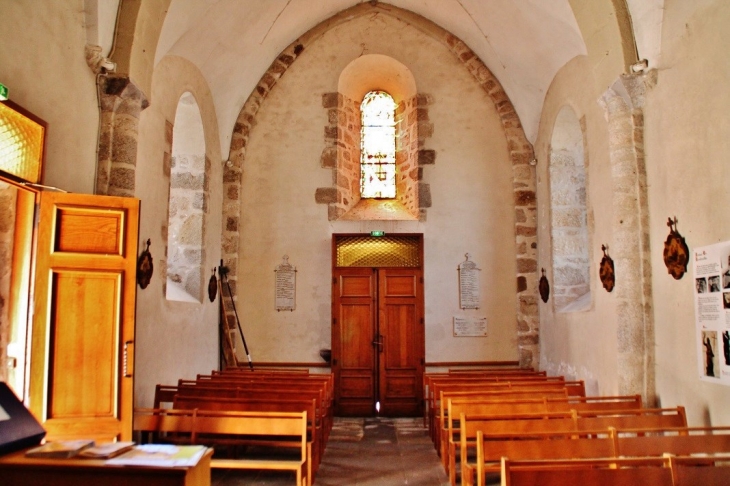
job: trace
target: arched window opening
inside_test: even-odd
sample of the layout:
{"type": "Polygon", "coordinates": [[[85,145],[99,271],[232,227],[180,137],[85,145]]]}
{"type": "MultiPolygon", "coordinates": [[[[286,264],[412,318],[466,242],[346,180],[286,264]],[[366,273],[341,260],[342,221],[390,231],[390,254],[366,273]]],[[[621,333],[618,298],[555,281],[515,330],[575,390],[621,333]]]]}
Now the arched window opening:
{"type": "Polygon", "coordinates": [[[361,161],[360,165],[361,179],[360,189],[362,198],[370,198],[391,199],[396,197],[396,137],[395,114],[396,104],[391,96],[383,91],[371,91],[364,96],[361,106],[361,161]]]}
{"type": "Polygon", "coordinates": [[[168,300],[194,302],[202,302],[202,290],[203,286],[202,263],[205,257],[203,247],[204,213],[206,200],[205,187],[205,145],[202,121],[198,105],[191,93],[187,92],[180,97],[177,109],[173,129],[168,217],[167,270],[166,296],[168,300]]]}
{"type": "Polygon", "coordinates": [[[587,310],[591,307],[589,235],[587,219],[587,182],[583,132],[580,122],[571,107],[564,107],[557,116],[551,141],[550,161],[549,165],[554,293],[554,301],[555,309],[560,312],[571,312],[587,310]]]}

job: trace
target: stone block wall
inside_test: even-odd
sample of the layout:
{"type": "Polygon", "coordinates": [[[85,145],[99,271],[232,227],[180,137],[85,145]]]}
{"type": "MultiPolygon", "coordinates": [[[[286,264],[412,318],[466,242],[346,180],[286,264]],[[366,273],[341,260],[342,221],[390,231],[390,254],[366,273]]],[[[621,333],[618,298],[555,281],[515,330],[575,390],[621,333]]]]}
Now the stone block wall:
{"type": "Polygon", "coordinates": [[[555,308],[559,310],[590,291],[590,273],[588,247],[588,235],[586,223],[586,176],[582,156],[570,150],[561,148],[550,151],[551,222],[553,249],[553,291],[555,308]]]}
{"type": "Polygon", "coordinates": [[[202,285],[201,265],[204,260],[203,235],[204,214],[206,209],[207,190],[206,186],[205,167],[210,165],[203,156],[186,154],[172,157],[170,187],[167,262],[167,277],[182,286],[188,294],[200,300],[202,285]]]}

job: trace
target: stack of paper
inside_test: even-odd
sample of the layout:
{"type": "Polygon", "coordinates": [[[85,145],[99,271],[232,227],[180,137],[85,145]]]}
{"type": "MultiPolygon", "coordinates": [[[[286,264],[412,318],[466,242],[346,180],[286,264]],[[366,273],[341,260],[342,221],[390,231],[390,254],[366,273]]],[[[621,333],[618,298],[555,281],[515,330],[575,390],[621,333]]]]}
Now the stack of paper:
{"type": "Polygon", "coordinates": [[[168,467],[176,467],[183,466],[187,467],[196,465],[203,455],[206,449],[206,446],[183,446],[152,444],[141,445],[136,446],[124,454],[109,460],[105,463],[112,465],[134,465],[168,467]]]}

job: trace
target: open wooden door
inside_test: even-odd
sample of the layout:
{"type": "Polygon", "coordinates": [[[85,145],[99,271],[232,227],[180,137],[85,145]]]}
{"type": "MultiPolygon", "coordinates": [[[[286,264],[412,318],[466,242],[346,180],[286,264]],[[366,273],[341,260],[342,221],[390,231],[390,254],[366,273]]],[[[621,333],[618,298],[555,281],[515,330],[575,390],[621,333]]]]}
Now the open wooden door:
{"type": "Polygon", "coordinates": [[[41,192],[36,247],[35,309],[31,334],[29,407],[46,430],[48,439],[91,438],[101,441],[131,440],[132,430],[136,275],[136,255],[138,235],[139,200],[132,198],[41,192]]]}
{"type": "Polygon", "coordinates": [[[335,379],[336,414],[347,416],[371,416],[377,413],[386,416],[416,416],[422,414],[423,374],[425,352],[424,305],[421,235],[407,235],[395,236],[389,240],[370,240],[362,235],[335,235],[334,250],[332,307],[332,367],[335,379]]]}

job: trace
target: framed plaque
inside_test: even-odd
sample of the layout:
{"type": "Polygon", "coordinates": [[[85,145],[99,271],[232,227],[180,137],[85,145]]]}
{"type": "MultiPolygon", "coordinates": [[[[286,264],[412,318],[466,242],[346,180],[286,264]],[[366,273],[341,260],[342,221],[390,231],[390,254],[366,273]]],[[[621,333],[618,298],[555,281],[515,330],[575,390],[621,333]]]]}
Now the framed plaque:
{"type": "Polygon", "coordinates": [[[454,337],[487,337],[487,321],[486,317],[453,317],[453,333],[454,337]]]}

